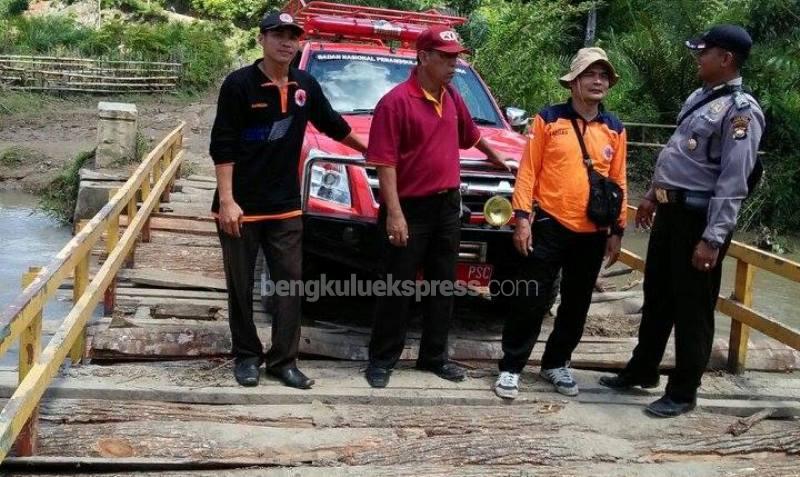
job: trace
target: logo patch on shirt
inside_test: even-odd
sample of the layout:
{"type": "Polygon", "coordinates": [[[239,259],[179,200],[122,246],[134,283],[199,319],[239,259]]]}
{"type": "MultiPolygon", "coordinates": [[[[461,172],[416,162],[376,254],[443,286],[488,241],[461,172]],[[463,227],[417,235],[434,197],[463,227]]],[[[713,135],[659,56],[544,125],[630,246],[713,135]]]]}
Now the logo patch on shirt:
{"type": "Polygon", "coordinates": [[[721,100],[712,101],[710,108],[709,106],[709,111],[713,117],[714,116],[715,116],[721,112],[724,106],[724,100],[719,99],[721,100]]]}
{"type": "Polygon", "coordinates": [[[457,41],[457,36],[455,32],[453,31],[447,30],[449,31],[444,31],[439,34],[439,35],[442,40],[450,42],[457,41]]]}
{"type": "Polygon", "coordinates": [[[737,140],[741,140],[746,138],[749,125],[751,118],[747,116],[742,115],[738,115],[731,118],[731,120],[733,131],[732,135],[733,139],[737,140]]]}
{"type": "Polygon", "coordinates": [[[263,102],[259,103],[252,103],[251,105],[251,109],[256,109],[267,108],[268,106],[268,104],[263,102]]]}
{"type": "Polygon", "coordinates": [[[614,150],[612,146],[610,145],[606,145],[603,150],[603,154],[606,161],[606,162],[610,162],[612,159],[614,154],[614,150]]]}
{"type": "Polygon", "coordinates": [[[295,93],[294,97],[295,101],[295,102],[299,107],[303,107],[306,103],[307,97],[305,90],[301,89],[298,89],[295,93]]]}
{"type": "Polygon", "coordinates": [[[550,137],[552,137],[569,134],[568,133],[569,129],[565,128],[560,129],[554,130],[550,132],[550,137]]]}

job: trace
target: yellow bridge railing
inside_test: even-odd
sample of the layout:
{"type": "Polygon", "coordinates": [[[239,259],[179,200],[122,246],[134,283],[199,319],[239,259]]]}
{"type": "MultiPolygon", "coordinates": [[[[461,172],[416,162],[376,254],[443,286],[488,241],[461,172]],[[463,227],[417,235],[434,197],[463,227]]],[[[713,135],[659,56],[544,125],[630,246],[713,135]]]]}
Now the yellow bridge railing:
{"type": "MultiPolygon", "coordinates": [[[[728,367],[730,371],[739,374],[745,370],[748,347],[749,329],[754,329],[795,349],[800,351],[800,331],[784,324],[751,308],[753,300],[753,283],[755,271],[759,269],[778,275],[796,283],[800,281],[800,263],[795,262],[733,240],[726,255],[737,260],[736,266],[734,288],[732,296],[728,297],[719,296],[716,310],[729,316],[732,320],[729,342],[728,367]]],[[[645,262],[643,258],[624,249],[619,260],[634,269],[644,271],[645,262]]],[[[629,221],[634,220],[636,208],[629,205],[629,221]]]]}
{"type": "Polygon", "coordinates": [[[75,364],[81,360],[85,346],[85,326],[100,300],[113,291],[116,276],[127,260],[130,264],[137,239],[149,242],[149,219],[154,210],[158,211],[161,199],[168,200],[168,195],[183,160],[182,142],[185,123],[181,123],[162,140],[145,158],[127,182],[118,190],[112,193],[110,200],[94,217],[85,224],[46,267],[29,271],[23,278],[24,291],[0,315],[0,357],[19,340],[19,384],[0,414],[0,462],[4,459],[16,441],[18,455],[32,455],[36,449],[36,427],[38,402],[68,355],[75,364]],[[45,348],[40,351],[42,316],[43,307],[70,275],[74,277],[73,292],[73,306],[45,348]],[[89,281],[89,260],[93,248],[105,234],[107,256],[94,277],[89,281]],[[120,236],[120,217],[124,213],[128,219],[124,233],[120,236]]]}

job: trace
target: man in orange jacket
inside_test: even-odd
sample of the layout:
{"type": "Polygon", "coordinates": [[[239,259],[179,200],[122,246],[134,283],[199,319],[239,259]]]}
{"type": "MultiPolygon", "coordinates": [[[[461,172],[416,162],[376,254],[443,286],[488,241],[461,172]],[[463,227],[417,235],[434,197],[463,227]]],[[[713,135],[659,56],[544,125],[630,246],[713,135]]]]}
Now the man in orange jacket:
{"type": "Polygon", "coordinates": [[[602,101],[619,78],[602,48],[581,48],[572,62],[570,72],[560,79],[560,83],[571,91],[571,99],[565,103],[545,108],[534,119],[531,136],[520,164],[513,199],[517,223],[513,240],[517,250],[524,258],[519,270],[524,282],[535,286],[520,293],[505,324],[502,341],[504,355],[499,364],[500,374],[494,387],[495,393],[502,398],[513,399],[518,395],[520,375],[538,338],[543,318],[548,309],[554,281],[562,269],[561,302],[542,360],[541,376],[553,384],[558,392],[570,396],[578,395],[578,387],[569,369],[571,355],[581,338],[593,288],[605,255],[608,267],[617,260],[626,219],[624,193],[626,185],[626,134],[621,121],[603,109],[602,101]],[[584,161],[584,147],[594,170],[616,183],[623,191],[622,209],[615,223],[608,227],[597,226],[587,215],[590,192],[588,166],[584,161]]]}

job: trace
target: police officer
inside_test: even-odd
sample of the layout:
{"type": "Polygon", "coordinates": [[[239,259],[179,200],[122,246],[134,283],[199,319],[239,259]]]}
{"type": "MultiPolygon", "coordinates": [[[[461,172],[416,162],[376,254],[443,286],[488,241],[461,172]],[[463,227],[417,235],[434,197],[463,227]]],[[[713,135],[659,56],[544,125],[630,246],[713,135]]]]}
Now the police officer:
{"type": "Polygon", "coordinates": [[[601,385],[616,389],[656,387],[659,380],[658,370],[671,330],[675,328],[675,367],[670,375],[664,396],[647,406],[647,413],[661,417],[674,417],[690,411],[695,407],[697,390],[709,359],[714,332],[714,310],[719,291],[723,259],[728,248],[741,205],[753,186],[752,179],[760,173],[757,151],[764,127],[764,115],[756,100],[743,90],[740,69],[749,55],[752,41],[746,30],[734,25],[718,25],[685,44],[696,57],[698,75],[705,85],[690,95],[678,116],[678,127],[658,157],[652,184],[641,203],[636,216],[637,227],[652,227],[645,269],[643,316],[639,331],[639,341],[625,369],[616,376],[600,378],[601,385]]]}

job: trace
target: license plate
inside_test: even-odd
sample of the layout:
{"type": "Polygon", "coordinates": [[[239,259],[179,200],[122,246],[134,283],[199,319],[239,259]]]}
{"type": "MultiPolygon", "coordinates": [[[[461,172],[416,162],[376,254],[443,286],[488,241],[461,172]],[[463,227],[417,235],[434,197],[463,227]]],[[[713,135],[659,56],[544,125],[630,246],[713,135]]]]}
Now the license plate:
{"type": "Polygon", "coordinates": [[[457,273],[456,278],[458,282],[470,283],[479,287],[488,287],[492,277],[493,270],[493,266],[489,264],[480,264],[460,262],[457,265],[457,273]]]}

